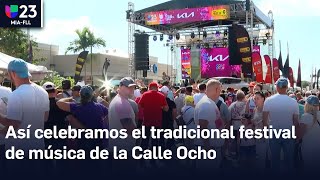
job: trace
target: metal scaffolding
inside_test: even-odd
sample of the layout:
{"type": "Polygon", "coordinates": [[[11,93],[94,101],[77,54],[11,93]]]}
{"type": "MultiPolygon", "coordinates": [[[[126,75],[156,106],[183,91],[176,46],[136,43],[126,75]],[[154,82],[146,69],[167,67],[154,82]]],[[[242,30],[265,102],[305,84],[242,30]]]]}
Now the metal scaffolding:
{"type": "Polygon", "coordinates": [[[128,54],[129,58],[128,63],[128,75],[133,78],[135,78],[135,71],[134,56],[135,48],[134,41],[135,25],[136,24],[132,23],[135,17],[134,10],[134,4],[131,2],[129,2],[128,5],[127,17],[128,25],[128,54]]]}
{"type": "Polygon", "coordinates": [[[174,40],[166,44],[168,49],[173,48],[173,50],[169,51],[172,55],[166,58],[171,57],[171,62],[172,68],[171,75],[171,79],[176,79],[178,73],[180,73],[177,67],[180,62],[177,51],[181,46],[194,47],[192,46],[203,47],[216,45],[226,47],[228,42],[225,37],[220,39],[215,39],[203,38],[203,31],[208,34],[213,34],[218,31],[222,34],[227,31],[230,26],[234,23],[244,26],[249,33],[252,45],[262,44],[268,46],[268,54],[271,59],[275,57],[274,44],[274,31],[273,16],[269,16],[269,21],[271,18],[271,22],[266,22],[262,16],[258,16],[257,13],[262,13],[251,0],[247,10],[246,1],[239,3],[230,4],[230,24],[224,24],[220,21],[203,22],[185,23],[174,25],[161,25],[150,26],[145,23],[145,14],[141,11],[134,11],[134,7],[133,3],[129,3],[127,12],[130,12],[130,18],[128,19],[128,34],[129,68],[129,75],[135,78],[134,59],[133,55],[135,50],[134,43],[134,37],[135,29],[134,24],[153,30],[145,33],[151,36],[168,35],[172,35],[174,40]],[[182,38],[183,36],[187,39],[184,41],[175,40],[175,34],[179,34],[182,38]],[[193,33],[197,36],[199,34],[199,38],[190,39],[190,34],[193,33]]]}

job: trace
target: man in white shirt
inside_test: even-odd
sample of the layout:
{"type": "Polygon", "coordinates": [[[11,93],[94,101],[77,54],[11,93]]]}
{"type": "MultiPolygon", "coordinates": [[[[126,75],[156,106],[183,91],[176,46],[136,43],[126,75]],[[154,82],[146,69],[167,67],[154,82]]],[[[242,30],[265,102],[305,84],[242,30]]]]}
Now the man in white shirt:
{"type": "MultiPolygon", "coordinates": [[[[299,109],[297,101],[289,97],[286,93],[288,86],[288,80],[284,78],[280,78],[276,83],[276,86],[278,94],[275,95],[267,99],[264,104],[263,113],[263,123],[265,127],[271,125],[273,129],[290,129],[294,126],[297,127],[298,125],[299,109]]],[[[284,166],[289,168],[289,169],[293,168],[294,158],[294,147],[295,139],[278,139],[274,138],[269,141],[272,159],[272,166],[275,170],[279,170],[280,168],[281,148],[283,151],[284,158],[286,165],[284,166]]]]}
{"type": "Polygon", "coordinates": [[[193,99],[194,97],[194,105],[198,105],[196,104],[201,100],[204,95],[205,97],[206,85],[207,84],[200,84],[199,87],[199,91],[201,92],[194,94],[193,99]]]}
{"type": "MultiPolygon", "coordinates": [[[[215,100],[219,98],[221,90],[221,83],[216,80],[211,80],[206,84],[207,88],[206,92],[207,96],[204,96],[196,106],[194,116],[195,124],[200,126],[201,129],[219,129],[223,128],[224,124],[220,117],[220,112],[215,102],[215,100]]],[[[222,159],[221,154],[221,148],[224,144],[224,140],[220,139],[195,139],[195,146],[201,146],[207,150],[212,149],[216,150],[217,157],[214,161],[206,160],[201,160],[197,162],[197,166],[201,168],[218,168],[220,165],[222,159]]]]}
{"type": "MultiPolygon", "coordinates": [[[[8,98],[11,93],[11,90],[12,89],[1,86],[0,87],[0,114],[6,115],[7,113],[7,106],[8,98]]],[[[4,135],[0,133],[0,169],[2,169],[4,168],[5,154],[5,142],[4,135]]],[[[4,126],[1,123],[0,126],[0,132],[4,126]]]]}
{"type": "MultiPolygon", "coordinates": [[[[41,87],[31,82],[30,79],[31,76],[28,70],[27,63],[20,59],[16,59],[11,61],[8,65],[8,74],[11,80],[17,88],[11,94],[8,99],[7,108],[7,116],[0,114],[0,123],[4,125],[7,128],[12,127],[16,130],[21,129],[30,129],[30,139],[14,139],[13,137],[9,137],[6,141],[6,148],[9,149],[13,146],[17,149],[21,149],[27,152],[31,149],[44,149],[44,139],[36,139],[34,133],[36,129],[44,129],[44,124],[48,117],[49,111],[49,100],[48,93],[41,87]]],[[[27,161],[22,162],[20,161],[9,165],[14,166],[13,170],[19,168],[31,169],[35,170],[44,167],[38,162],[31,161],[25,162],[27,161]]],[[[25,158],[28,159],[28,153],[26,153],[25,158]]],[[[10,166],[7,168],[10,169],[10,166]]]]}

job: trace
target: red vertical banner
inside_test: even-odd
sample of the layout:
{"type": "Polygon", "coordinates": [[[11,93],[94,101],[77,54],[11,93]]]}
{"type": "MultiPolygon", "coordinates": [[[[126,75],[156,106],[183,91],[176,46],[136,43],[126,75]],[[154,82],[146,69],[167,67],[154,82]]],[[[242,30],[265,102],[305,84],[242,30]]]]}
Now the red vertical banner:
{"type": "Polygon", "coordinates": [[[181,52],[181,63],[182,75],[182,79],[186,79],[190,78],[191,74],[191,53],[190,49],[182,49],[181,52]]]}
{"type": "Polygon", "coordinates": [[[254,71],[256,77],[256,81],[259,82],[263,82],[263,75],[262,62],[261,57],[259,52],[254,52],[252,55],[252,63],[254,71]]]}
{"type": "Polygon", "coordinates": [[[271,72],[271,60],[269,56],[268,55],[264,55],[265,63],[266,61],[267,71],[265,79],[265,83],[272,83],[271,72]]]}
{"type": "Polygon", "coordinates": [[[276,58],[273,58],[273,74],[274,82],[276,82],[280,77],[280,71],[278,61],[276,58]]]}
{"type": "Polygon", "coordinates": [[[290,86],[293,87],[294,87],[294,83],[293,70],[290,66],[289,68],[289,76],[290,86]]]}

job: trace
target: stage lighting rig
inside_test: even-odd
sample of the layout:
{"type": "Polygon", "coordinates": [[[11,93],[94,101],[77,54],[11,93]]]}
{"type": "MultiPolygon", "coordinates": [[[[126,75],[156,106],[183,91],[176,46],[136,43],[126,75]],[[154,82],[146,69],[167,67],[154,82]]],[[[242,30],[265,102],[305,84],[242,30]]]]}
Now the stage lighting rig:
{"type": "Polygon", "coordinates": [[[160,41],[163,41],[164,37],[163,39],[163,34],[160,34],[160,41]]]}
{"type": "Polygon", "coordinates": [[[179,40],[180,38],[180,34],[178,32],[176,35],[176,39],[179,40]]]}
{"type": "Polygon", "coordinates": [[[224,32],[224,37],[227,37],[228,35],[228,31],[226,29],[224,32]]]}

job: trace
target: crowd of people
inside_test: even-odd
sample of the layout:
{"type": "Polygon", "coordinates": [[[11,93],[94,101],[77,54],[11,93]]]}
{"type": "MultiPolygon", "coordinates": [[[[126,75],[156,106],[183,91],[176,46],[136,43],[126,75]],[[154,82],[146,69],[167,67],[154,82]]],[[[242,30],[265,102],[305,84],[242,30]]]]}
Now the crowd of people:
{"type": "MultiPolygon", "coordinates": [[[[13,146],[22,149],[37,149],[45,148],[51,145],[53,149],[61,149],[65,146],[75,149],[83,149],[87,152],[98,147],[111,149],[115,146],[129,151],[135,146],[141,146],[144,150],[158,145],[164,149],[173,149],[182,144],[191,149],[200,146],[206,150],[213,149],[217,151],[217,158],[213,161],[191,161],[190,166],[197,168],[210,168],[215,169],[224,167],[223,162],[232,162],[232,167],[247,168],[266,168],[271,167],[275,169],[301,167],[311,170],[315,164],[320,162],[320,145],[319,141],[320,129],[319,94],[298,91],[294,92],[288,91],[288,79],[280,78],[275,84],[277,92],[264,91],[262,85],[254,82],[250,83],[248,92],[231,88],[223,90],[221,83],[216,80],[210,80],[205,84],[182,87],[171,86],[168,81],[161,83],[152,82],[147,86],[139,86],[136,81],[129,77],[121,79],[119,86],[115,91],[108,94],[103,88],[88,85],[71,87],[71,82],[67,80],[63,81],[61,86],[63,91],[58,93],[56,85],[51,82],[44,83],[42,87],[31,81],[26,62],[22,60],[12,60],[8,66],[8,74],[16,88],[13,92],[8,88],[0,87],[0,122],[1,126],[0,139],[0,170],[6,166],[9,170],[11,161],[5,161],[4,152],[6,148],[13,146]],[[3,139],[8,127],[12,126],[16,129],[31,129],[31,138],[35,129],[65,129],[69,126],[81,129],[126,129],[129,135],[126,139],[64,139],[3,139]],[[236,139],[186,139],[180,140],[160,138],[152,140],[150,131],[151,127],[162,129],[173,129],[183,125],[190,129],[195,129],[198,125],[202,129],[221,129],[233,126],[236,139]],[[290,129],[295,126],[298,139],[240,139],[238,131],[242,125],[247,129],[262,129],[266,126],[275,129],[290,129]],[[141,128],[145,127],[147,138],[136,140],[130,136],[131,132],[136,128],[141,128]]],[[[166,162],[153,160],[147,161],[142,159],[137,165],[128,159],[126,166],[138,166],[143,168],[164,166],[166,162]]],[[[53,165],[58,169],[65,169],[68,164],[56,161],[53,165]]],[[[111,168],[124,167],[116,161],[111,161],[111,168]]],[[[105,164],[99,161],[101,168],[105,164]]],[[[92,163],[89,161],[82,161],[82,163],[92,163]]],[[[34,163],[34,168],[40,164],[34,163]]]]}

